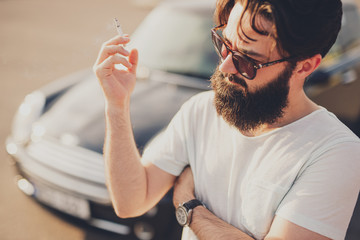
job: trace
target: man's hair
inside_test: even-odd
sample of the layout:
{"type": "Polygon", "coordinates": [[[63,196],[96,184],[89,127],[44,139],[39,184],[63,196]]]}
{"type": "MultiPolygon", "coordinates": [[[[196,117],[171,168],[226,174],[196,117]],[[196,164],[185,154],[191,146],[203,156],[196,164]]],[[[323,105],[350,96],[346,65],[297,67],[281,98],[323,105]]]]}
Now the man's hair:
{"type": "Polygon", "coordinates": [[[250,15],[251,26],[255,32],[264,35],[268,35],[274,38],[276,42],[276,46],[282,56],[295,56],[297,60],[302,60],[313,56],[320,53],[323,58],[327,54],[336,39],[341,26],[342,12],[342,4],[340,0],[218,0],[215,15],[215,19],[218,24],[226,24],[231,11],[236,2],[241,2],[244,8],[241,18],[239,20],[239,29],[245,37],[253,41],[257,41],[247,36],[240,24],[245,13],[250,15]],[[271,33],[267,32],[259,25],[258,21],[255,21],[258,15],[273,23],[273,28],[271,33]]]}

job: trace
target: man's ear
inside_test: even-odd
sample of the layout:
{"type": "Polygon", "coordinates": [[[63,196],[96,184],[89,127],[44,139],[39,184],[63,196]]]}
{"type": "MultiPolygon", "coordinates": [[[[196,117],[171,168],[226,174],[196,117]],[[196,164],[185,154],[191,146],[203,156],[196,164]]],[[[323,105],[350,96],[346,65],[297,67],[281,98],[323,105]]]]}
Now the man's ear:
{"type": "Polygon", "coordinates": [[[313,57],[302,60],[298,62],[296,68],[294,72],[297,76],[297,77],[301,79],[305,79],[307,77],[313,72],[315,71],[320,64],[322,60],[322,56],[319,54],[317,54],[313,56],[313,57]]]}

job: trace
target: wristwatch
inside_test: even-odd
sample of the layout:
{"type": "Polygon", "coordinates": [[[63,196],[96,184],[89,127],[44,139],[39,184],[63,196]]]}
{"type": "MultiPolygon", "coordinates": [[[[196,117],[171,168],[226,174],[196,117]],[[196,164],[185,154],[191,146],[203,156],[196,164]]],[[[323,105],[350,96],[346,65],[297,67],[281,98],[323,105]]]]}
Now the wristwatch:
{"type": "Polygon", "coordinates": [[[189,226],[192,216],[192,212],[194,208],[200,205],[205,206],[202,202],[197,199],[194,199],[179,205],[176,209],[176,218],[179,224],[184,227],[185,226],[189,226]]]}

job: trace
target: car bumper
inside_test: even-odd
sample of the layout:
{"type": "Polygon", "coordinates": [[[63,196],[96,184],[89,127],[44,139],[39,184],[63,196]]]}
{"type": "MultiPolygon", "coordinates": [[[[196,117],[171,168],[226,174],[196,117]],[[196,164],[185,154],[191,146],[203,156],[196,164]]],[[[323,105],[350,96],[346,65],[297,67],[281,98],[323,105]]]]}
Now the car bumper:
{"type": "Polygon", "coordinates": [[[82,148],[76,147],[61,146],[55,139],[48,138],[44,138],[38,141],[32,141],[25,145],[16,143],[10,136],[6,143],[6,150],[14,161],[18,175],[16,178],[18,188],[25,193],[45,205],[82,220],[95,227],[122,235],[128,236],[132,239],[166,239],[169,234],[179,234],[179,229],[176,225],[173,207],[171,203],[171,197],[167,196],[155,207],[142,216],[136,218],[126,219],[118,218],[114,212],[105,183],[104,170],[102,155],[82,148]],[[165,227],[164,223],[169,224],[165,227]]]}

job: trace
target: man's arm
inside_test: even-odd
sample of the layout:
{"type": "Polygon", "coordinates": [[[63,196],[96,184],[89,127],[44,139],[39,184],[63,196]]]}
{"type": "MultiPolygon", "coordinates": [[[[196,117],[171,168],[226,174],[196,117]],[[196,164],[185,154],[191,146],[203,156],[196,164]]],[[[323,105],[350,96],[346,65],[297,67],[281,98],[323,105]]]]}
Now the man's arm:
{"type": "MultiPolygon", "coordinates": [[[[239,240],[254,239],[240,230],[220,219],[204,207],[202,206],[197,206],[193,211],[190,227],[198,238],[201,240],[224,239],[237,239],[239,240]]],[[[292,223],[280,217],[275,216],[269,232],[265,239],[268,240],[285,240],[289,239],[298,240],[306,240],[310,239],[319,240],[328,240],[328,238],[292,223]]],[[[173,202],[175,207],[182,203],[195,198],[193,176],[190,168],[186,168],[177,180],[174,189],[174,197],[173,202]]]]}
{"type": "MultiPolygon", "coordinates": [[[[203,206],[199,206],[193,209],[192,218],[189,226],[200,240],[204,239],[209,240],[216,239],[237,239],[241,240],[254,239],[249,236],[238,229],[222,220],[216,216],[203,206]]],[[[186,167],[177,180],[174,186],[173,205],[174,203],[175,208],[179,206],[179,204],[186,202],[195,198],[194,191],[194,186],[193,175],[190,167],[186,167]]]]}
{"type": "Polygon", "coordinates": [[[309,239],[314,240],[327,240],[331,239],[324,236],[309,230],[293,223],[285,219],[278,216],[275,216],[269,232],[265,238],[265,240],[277,240],[284,239],[301,240],[305,240],[309,239]]]}
{"type": "Polygon", "coordinates": [[[129,37],[117,36],[103,44],[97,60],[94,66],[94,70],[102,88],[105,98],[106,133],[104,147],[104,155],[106,176],[106,180],[115,211],[119,217],[132,217],[140,215],[144,213],[158,202],[161,198],[170,188],[174,182],[175,177],[150,164],[143,166],[140,160],[140,155],[137,149],[134,138],[130,118],[130,97],[135,86],[136,78],[136,71],[138,60],[138,55],[137,50],[132,50],[130,53],[121,46],[129,42],[129,37]],[[127,70],[119,70],[115,68],[115,64],[122,64],[127,70]]]}
{"type": "Polygon", "coordinates": [[[198,238],[201,240],[206,239],[206,240],[225,239],[244,240],[255,239],[217,217],[204,207],[200,206],[201,207],[197,207],[193,210],[192,221],[190,227],[198,238]]]}
{"type": "MultiPolygon", "coordinates": [[[[200,240],[205,239],[237,239],[239,240],[254,239],[249,236],[243,232],[231,225],[223,221],[207,210],[203,207],[199,207],[194,210],[193,216],[193,221],[190,226],[191,228],[200,240]]],[[[327,240],[331,239],[326,237],[302,227],[292,223],[280,217],[275,216],[274,220],[271,226],[270,231],[264,240],[306,240],[310,239],[315,240],[327,240]]]]}

